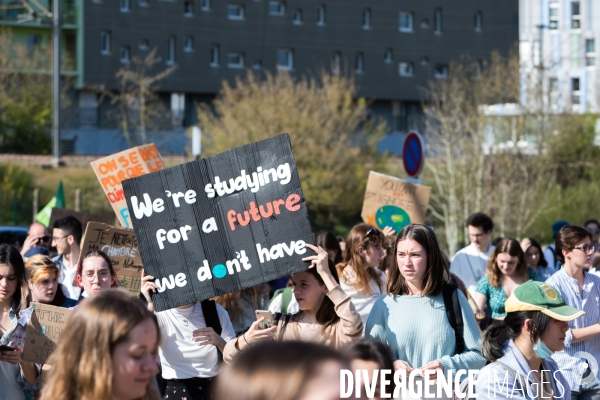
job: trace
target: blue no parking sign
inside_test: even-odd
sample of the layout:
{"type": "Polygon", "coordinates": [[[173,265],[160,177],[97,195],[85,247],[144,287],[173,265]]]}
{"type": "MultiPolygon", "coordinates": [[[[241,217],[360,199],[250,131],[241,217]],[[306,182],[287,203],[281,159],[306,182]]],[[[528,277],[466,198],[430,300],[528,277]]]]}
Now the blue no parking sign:
{"type": "Polygon", "coordinates": [[[422,136],[416,131],[410,131],[406,136],[403,145],[402,152],[403,166],[408,176],[417,179],[422,170],[424,163],[424,146],[422,136]]]}

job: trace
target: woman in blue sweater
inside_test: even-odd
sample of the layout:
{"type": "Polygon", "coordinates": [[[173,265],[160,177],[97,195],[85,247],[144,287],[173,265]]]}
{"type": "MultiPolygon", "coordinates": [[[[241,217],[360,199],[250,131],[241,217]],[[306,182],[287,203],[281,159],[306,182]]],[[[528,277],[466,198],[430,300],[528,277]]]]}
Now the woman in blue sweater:
{"type": "Polygon", "coordinates": [[[449,276],[448,266],[439,247],[435,234],[426,225],[415,224],[405,227],[399,234],[395,244],[396,254],[393,268],[390,272],[387,287],[387,294],[376,301],[370,314],[366,327],[366,334],[390,346],[395,359],[394,366],[396,370],[406,370],[407,377],[414,369],[419,369],[424,376],[427,370],[441,370],[447,377],[447,372],[460,370],[479,369],[485,365],[479,342],[481,337],[475,317],[467,300],[460,290],[457,291],[464,327],[464,351],[457,355],[455,350],[457,346],[455,333],[448,320],[442,293],[443,287],[449,276]]]}

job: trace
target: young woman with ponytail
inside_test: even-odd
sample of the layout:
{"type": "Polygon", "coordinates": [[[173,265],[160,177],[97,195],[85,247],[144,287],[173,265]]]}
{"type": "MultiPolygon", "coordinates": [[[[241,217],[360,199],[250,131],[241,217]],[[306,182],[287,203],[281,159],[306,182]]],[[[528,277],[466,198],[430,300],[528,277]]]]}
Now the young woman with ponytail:
{"type": "Polygon", "coordinates": [[[482,369],[477,377],[476,398],[483,400],[505,398],[528,399],[558,399],[567,400],[572,399],[568,381],[561,372],[559,366],[551,357],[553,353],[563,351],[565,336],[569,328],[566,322],[576,319],[586,313],[567,305],[561,295],[549,284],[530,280],[515,289],[505,304],[507,315],[503,321],[488,328],[483,335],[482,355],[492,363],[482,369]]]}

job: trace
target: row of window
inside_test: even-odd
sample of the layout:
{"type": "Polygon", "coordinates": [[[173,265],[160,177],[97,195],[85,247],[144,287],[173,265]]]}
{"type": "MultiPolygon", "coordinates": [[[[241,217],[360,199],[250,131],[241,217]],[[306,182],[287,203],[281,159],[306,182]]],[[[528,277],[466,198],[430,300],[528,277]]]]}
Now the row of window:
{"type": "MultiPolygon", "coordinates": [[[[552,0],[549,4],[549,21],[548,28],[552,30],[556,30],[559,29],[560,12],[559,14],[560,5],[557,0],[552,0]]],[[[570,5],[571,11],[571,24],[570,29],[577,30],[582,28],[582,20],[580,0],[575,1],[571,1],[570,5]]]]}
{"type": "MultiPolygon", "coordinates": [[[[284,48],[277,49],[277,69],[289,71],[294,69],[294,49],[284,48]]],[[[236,69],[245,68],[246,64],[244,52],[227,52],[227,67],[236,69]]],[[[175,36],[169,36],[167,39],[166,63],[170,65],[176,63],[176,40],[175,36]]],[[[415,73],[414,63],[410,61],[400,61],[398,64],[398,74],[402,77],[413,77],[415,73]]],[[[108,30],[101,32],[101,52],[105,55],[111,55],[111,34],[108,30]]],[[[215,44],[211,46],[210,55],[210,67],[220,67],[220,46],[215,44]]],[[[332,73],[341,73],[342,55],[340,51],[334,51],[332,58],[332,73]]],[[[355,56],[354,71],[358,74],[362,74],[365,72],[364,61],[364,54],[358,51],[355,56]]],[[[121,63],[130,63],[131,51],[130,46],[120,46],[119,51],[119,58],[121,63]]],[[[436,64],[434,68],[434,77],[439,78],[445,78],[448,74],[448,64],[436,64]]],[[[194,41],[192,36],[185,36],[183,40],[183,48],[184,52],[194,52],[194,41]]],[[[393,49],[387,49],[384,53],[384,61],[387,63],[393,63],[393,49]]],[[[149,41],[145,39],[140,39],[138,43],[138,49],[145,51],[149,50],[149,41]]],[[[252,62],[252,69],[262,69],[262,63],[259,59],[252,62]]],[[[429,61],[427,57],[423,57],[420,61],[420,65],[425,66],[429,66],[429,61]]]]}
{"type": "MultiPolygon", "coordinates": [[[[399,31],[410,33],[414,32],[414,13],[411,11],[401,11],[399,14],[399,31]]],[[[245,16],[245,8],[243,4],[228,4],[227,9],[227,15],[229,20],[244,20],[245,16]]],[[[283,1],[269,1],[268,11],[271,16],[286,16],[286,3],[283,1]]],[[[442,32],[442,8],[435,8],[433,18],[433,26],[434,32],[438,34],[442,32]]],[[[325,4],[318,4],[316,12],[316,24],[319,26],[324,26],[326,21],[326,8],[325,4]]],[[[371,8],[365,8],[362,13],[362,27],[367,30],[371,30],[371,8]]],[[[303,25],[303,12],[302,8],[294,8],[292,12],[292,22],[296,25],[303,25]]],[[[183,4],[183,11],[184,15],[190,17],[194,15],[194,0],[186,0],[183,4]]],[[[477,11],[474,16],[474,30],[481,33],[483,22],[483,12],[477,11]]],[[[129,12],[131,8],[130,0],[120,0],[120,8],[122,12],[129,12]]],[[[210,0],[201,0],[201,11],[211,11],[211,4],[210,0]]],[[[423,18],[420,22],[420,27],[424,29],[429,29],[429,19],[423,18]]],[[[139,0],[141,6],[145,7],[149,6],[149,0],[139,0]]]]}

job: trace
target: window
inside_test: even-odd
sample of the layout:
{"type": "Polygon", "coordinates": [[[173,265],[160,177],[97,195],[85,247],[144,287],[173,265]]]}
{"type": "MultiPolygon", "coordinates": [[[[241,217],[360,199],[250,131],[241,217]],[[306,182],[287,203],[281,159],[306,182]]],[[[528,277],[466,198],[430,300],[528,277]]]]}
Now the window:
{"type": "Polygon", "coordinates": [[[149,49],[149,40],[145,39],[140,39],[138,42],[138,49],[144,51],[150,50],[149,49]]]}
{"type": "Polygon", "coordinates": [[[297,8],[293,10],[292,16],[293,24],[298,25],[302,25],[302,9],[298,8],[297,8]]]}
{"type": "Polygon", "coordinates": [[[384,61],[389,64],[393,62],[393,50],[390,48],[389,48],[385,50],[384,55],[384,61]]]}
{"type": "Polygon", "coordinates": [[[444,79],[448,77],[448,73],[449,67],[448,69],[448,64],[437,64],[434,69],[434,78],[439,79],[444,79]]]}
{"type": "Polygon", "coordinates": [[[595,43],[594,39],[586,39],[585,43],[586,57],[586,66],[595,66],[596,53],[595,52],[595,43]]]}
{"type": "Polygon", "coordinates": [[[277,54],[277,69],[282,70],[288,71],[293,69],[293,50],[289,49],[278,49],[277,54]]]}
{"type": "Polygon", "coordinates": [[[193,36],[185,36],[184,38],[184,42],[183,49],[185,52],[193,52],[194,50],[193,36]]]}
{"type": "Polygon", "coordinates": [[[558,107],[559,94],[558,83],[558,79],[556,78],[550,78],[549,81],[549,99],[550,107],[553,109],[557,109],[558,107]]]}
{"type": "Polygon", "coordinates": [[[243,20],[244,18],[244,9],[243,5],[235,4],[229,4],[228,7],[228,19],[233,20],[243,20]]]}
{"type": "Polygon", "coordinates": [[[120,0],[120,11],[123,12],[129,12],[130,10],[130,0],[120,0]]]}
{"type": "Polygon", "coordinates": [[[475,14],[474,21],[474,28],[475,32],[481,32],[482,30],[482,13],[481,11],[477,11],[475,14]]]}
{"type": "Polygon", "coordinates": [[[211,7],[211,1],[209,0],[201,0],[201,10],[207,12],[205,11],[210,11],[211,7]]]}
{"type": "Polygon", "coordinates": [[[399,13],[399,28],[400,32],[413,32],[413,16],[412,12],[404,12],[404,11],[399,13]]]}
{"type": "Polygon", "coordinates": [[[571,101],[572,105],[579,105],[580,103],[580,94],[581,96],[580,89],[580,79],[578,78],[572,78],[571,81],[571,101]]]}
{"type": "Polygon", "coordinates": [[[554,30],[558,29],[559,25],[559,3],[557,2],[551,2],[549,6],[549,29],[554,30]]]}
{"type": "Polygon", "coordinates": [[[337,51],[336,50],[333,54],[332,61],[332,73],[335,74],[339,74],[341,71],[341,52],[337,51]]]}
{"type": "Polygon", "coordinates": [[[210,51],[210,66],[213,67],[219,67],[219,57],[220,59],[219,52],[219,46],[215,44],[213,44],[210,51]]]}
{"type": "Polygon", "coordinates": [[[262,61],[260,60],[255,60],[252,65],[252,68],[255,70],[262,70],[262,61]]]}
{"type": "Polygon", "coordinates": [[[413,77],[414,75],[414,66],[412,62],[403,61],[405,62],[399,62],[399,66],[398,73],[399,71],[399,76],[404,77],[413,77]]]}
{"type": "Polygon", "coordinates": [[[184,16],[188,17],[192,17],[194,14],[194,5],[193,1],[188,0],[184,2],[184,16]]]}
{"type": "Polygon", "coordinates": [[[323,4],[319,4],[317,8],[317,25],[320,26],[324,26],[326,21],[326,12],[325,5],[323,4]]]}
{"type": "Polygon", "coordinates": [[[572,1],[571,6],[572,22],[571,29],[580,29],[581,27],[580,3],[579,1],[572,1]]]}
{"type": "Polygon", "coordinates": [[[363,29],[368,30],[372,29],[371,28],[371,20],[370,22],[371,16],[371,12],[370,8],[367,8],[363,10],[363,29]]]}
{"type": "Polygon", "coordinates": [[[30,51],[32,51],[38,46],[39,42],[39,35],[28,35],[27,40],[27,49],[30,51]]]}
{"type": "Polygon", "coordinates": [[[166,63],[170,65],[174,64],[175,62],[175,49],[176,41],[175,36],[169,36],[167,39],[167,50],[166,63]]]}
{"type": "Polygon", "coordinates": [[[111,32],[109,31],[102,31],[101,34],[101,54],[106,55],[110,55],[111,51],[111,32]]]}
{"type": "Polygon", "coordinates": [[[139,0],[139,3],[140,7],[149,7],[150,5],[149,0],[139,0]]]}
{"type": "Polygon", "coordinates": [[[358,74],[363,74],[364,72],[364,56],[362,52],[358,52],[356,55],[355,62],[355,72],[358,74]]]}
{"type": "Polygon", "coordinates": [[[442,32],[442,10],[438,7],[434,12],[434,33],[439,34],[443,33],[442,32]]]}
{"type": "Polygon", "coordinates": [[[240,69],[244,67],[244,54],[239,52],[229,52],[227,56],[227,66],[230,68],[240,69]]]}
{"type": "Polygon", "coordinates": [[[285,14],[285,3],[281,1],[270,1],[269,4],[269,15],[276,16],[284,16],[285,14]]]}
{"type": "Polygon", "coordinates": [[[129,46],[121,46],[119,49],[119,58],[121,63],[126,64],[130,62],[130,50],[129,46]]]}

